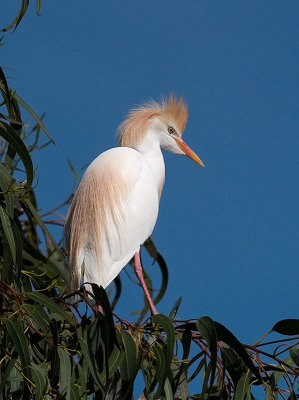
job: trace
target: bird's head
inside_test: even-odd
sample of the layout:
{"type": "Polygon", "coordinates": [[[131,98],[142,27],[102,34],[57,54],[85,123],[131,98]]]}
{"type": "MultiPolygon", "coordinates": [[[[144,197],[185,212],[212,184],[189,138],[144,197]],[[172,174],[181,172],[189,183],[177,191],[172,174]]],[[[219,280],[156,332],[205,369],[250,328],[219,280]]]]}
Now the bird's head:
{"type": "Polygon", "coordinates": [[[161,149],[169,151],[176,154],[186,155],[203,167],[205,166],[200,159],[183,140],[182,136],[188,117],[188,108],[182,97],[178,98],[171,94],[166,102],[165,100],[160,104],[153,102],[130,111],[128,117],[121,125],[119,129],[119,145],[122,146],[134,148],[138,150],[150,145],[154,142],[159,143],[161,149]]]}

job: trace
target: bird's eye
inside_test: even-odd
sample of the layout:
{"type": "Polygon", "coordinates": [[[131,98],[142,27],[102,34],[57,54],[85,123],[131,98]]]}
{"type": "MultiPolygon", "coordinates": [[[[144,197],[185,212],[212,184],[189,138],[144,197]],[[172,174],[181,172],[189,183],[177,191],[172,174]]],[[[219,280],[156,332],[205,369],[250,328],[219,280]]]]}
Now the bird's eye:
{"type": "Polygon", "coordinates": [[[174,128],[170,127],[168,127],[168,132],[169,134],[173,134],[174,132],[174,128]]]}

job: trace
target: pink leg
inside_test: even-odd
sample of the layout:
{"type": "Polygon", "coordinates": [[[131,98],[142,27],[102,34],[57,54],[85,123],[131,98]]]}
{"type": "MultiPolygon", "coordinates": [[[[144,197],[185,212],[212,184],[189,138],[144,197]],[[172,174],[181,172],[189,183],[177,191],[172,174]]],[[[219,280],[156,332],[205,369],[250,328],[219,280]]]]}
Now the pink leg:
{"type": "Polygon", "coordinates": [[[135,272],[140,283],[142,287],[146,298],[149,304],[149,307],[153,315],[158,314],[158,313],[157,309],[156,309],[152,299],[145,282],[142,271],[142,267],[140,257],[140,255],[138,251],[134,256],[134,264],[135,272]]]}
{"type": "Polygon", "coordinates": [[[99,305],[97,305],[96,308],[96,310],[104,315],[104,313],[103,308],[99,305]]]}

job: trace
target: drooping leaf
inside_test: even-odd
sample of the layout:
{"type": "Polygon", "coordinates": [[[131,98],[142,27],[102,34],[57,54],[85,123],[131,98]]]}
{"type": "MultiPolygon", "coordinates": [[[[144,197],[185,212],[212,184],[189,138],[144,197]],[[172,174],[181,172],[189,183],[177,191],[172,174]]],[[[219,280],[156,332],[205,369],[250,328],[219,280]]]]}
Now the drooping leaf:
{"type": "Polygon", "coordinates": [[[299,347],[292,347],[290,350],[290,356],[295,364],[299,367],[299,347]]]}
{"type": "Polygon", "coordinates": [[[29,0],[22,0],[20,9],[16,16],[10,24],[4,28],[0,30],[1,32],[5,32],[12,29],[12,28],[16,29],[19,24],[26,13],[29,4],[29,0]]]}
{"type": "Polygon", "coordinates": [[[196,321],[196,323],[197,329],[208,344],[210,351],[211,355],[211,359],[210,363],[211,367],[210,386],[210,388],[212,388],[215,377],[216,372],[217,358],[217,334],[214,322],[211,318],[205,316],[196,321]]]}
{"type": "Polygon", "coordinates": [[[52,143],[55,144],[54,140],[51,137],[45,125],[42,120],[30,106],[16,93],[14,92],[12,95],[29,113],[34,118],[37,123],[47,136],[52,143]]]}
{"type": "Polygon", "coordinates": [[[260,379],[260,375],[258,370],[253,363],[247,352],[244,347],[232,333],[224,326],[218,322],[215,321],[215,327],[217,332],[218,340],[220,340],[224,342],[232,348],[240,357],[243,361],[246,366],[253,372],[258,379],[260,379]]]}
{"type": "Polygon", "coordinates": [[[30,353],[29,355],[28,345],[26,337],[24,333],[24,325],[22,321],[13,319],[9,319],[5,321],[6,327],[15,349],[18,353],[20,357],[22,368],[24,373],[27,378],[31,379],[31,369],[29,368],[31,364],[30,353]]]}
{"type": "Polygon", "coordinates": [[[120,365],[120,373],[123,380],[128,381],[132,381],[135,377],[138,369],[139,359],[137,350],[136,345],[130,334],[122,329],[121,335],[124,352],[124,357],[120,365]]]}
{"type": "Polygon", "coordinates": [[[15,239],[12,228],[12,223],[6,212],[6,211],[1,205],[0,208],[0,214],[1,224],[3,228],[6,237],[11,253],[14,264],[16,264],[16,246],[15,239]]]}
{"type": "Polygon", "coordinates": [[[30,187],[32,184],[34,176],[32,160],[27,148],[24,143],[15,132],[15,130],[10,127],[7,123],[0,121],[0,134],[9,144],[16,152],[20,157],[24,165],[26,171],[27,179],[27,185],[30,187]]]}
{"type": "Polygon", "coordinates": [[[45,394],[47,393],[48,387],[49,384],[47,375],[46,364],[38,364],[32,363],[32,375],[33,381],[35,385],[35,400],[38,400],[44,398],[45,394]]]}
{"type": "Polygon", "coordinates": [[[97,367],[96,362],[94,355],[90,352],[90,348],[87,343],[86,335],[84,335],[84,330],[80,327],[77,331],[78,338],[81,350],[81,352],[83,356],[83,361],[85,361],[90,373],[92,376],[94,380],[95,385],[96,385],[100,388],[104,387],[103,386],[103,382],[101,380],[99,372],[97,367]]]}
{"type": "Polygon", "coordinates": [[[237,400],[248,400],[251,398],[250,391],[251,393],[250,386],[251,372],[249,369],[239,380],[235,391],[235,395],[234,399],[237,400]]]}
{"type": "Polygon", "coordinates": [[[42,293],[38,292],[29,292],[31,293],[26,293],[27,297],[46,307],[50,310],[54,312],[59,315],[59,316],[70,324],[73,325],[75,324],[74,316],[68,311],[63,310],[62,308],[51,299],[42,293]]]}
{"type": "Polygon", "coordinates": [[[58,349],[58,354],[60,362],[60,373],[61,391],[62,397],[63,395],[66,400],[71,400],[71,377],[72,373],[71,368],[71,363],[70,356],[61,348],[58,349]]]}
{"type": "Polygon", "coordinates": [[[173,325],[170,319],[164,315],[160,314],[158,314],[151,317],[152,320],[163,328],[167,335],[166,343],[166,347],[165,368],[165,376],[167,376],[172,360],[174,348],[175,338],[175,333],[173,325]]]}

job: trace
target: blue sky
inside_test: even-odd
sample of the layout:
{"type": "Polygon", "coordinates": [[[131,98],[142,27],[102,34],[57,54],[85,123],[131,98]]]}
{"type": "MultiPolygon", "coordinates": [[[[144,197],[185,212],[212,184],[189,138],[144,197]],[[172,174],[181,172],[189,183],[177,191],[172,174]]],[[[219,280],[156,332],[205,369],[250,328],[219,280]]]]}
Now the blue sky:
{"type": "MultiPolygon", "coordinates": [[[[167,314],[178,297],[183,296],[179,316],[183,319],[208,315],[227,326],[244,342],[253,342],[269,329],[280,318],[298,317],[298,153],[299,149],[298,126],[298,17],[299,1],[184,1],[173,0],[148,2],[133,0],[129,2],[64,2],[53,0],[42,2],[41,16],[37,17],[32,2],[28,14],[15,32],[6,34],[0,57],[1,65],[8,68],[9,83],[40,115],[46,113],[45,122],[56,143],[34,156],[38,179],[37,191],[39,204],[43,211],[53,208],[68,196],[74,182],[67,163],[69,157],[78,170],[86,166],[100,153],[116,144],[115,136],[117,128],[129,109],[152,98],[158,100],[170,91],[184,96],[189,105],[190,116],[183,138],[207,165],[204,170],[186,157],[166,153],[166,182],[162,196],[159,217],[154,234],[155,243],[167,262],[170,274],[168,293],[157,309],[167,314]]],[[[117,312],[123,316],[142,305],[141,291],[122,273],[124,290],[117,312]]],[[[9,23],[20,3],[7,0],[0,18],[1,26],[9,23]]],[[[61,239],[61,231],[54,230],[57,240],[61,239]]],[[[156,267],[147,266],[150,274],[156,267]]]]}

